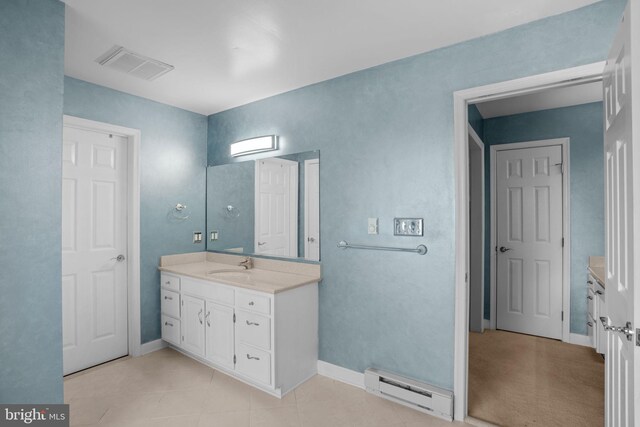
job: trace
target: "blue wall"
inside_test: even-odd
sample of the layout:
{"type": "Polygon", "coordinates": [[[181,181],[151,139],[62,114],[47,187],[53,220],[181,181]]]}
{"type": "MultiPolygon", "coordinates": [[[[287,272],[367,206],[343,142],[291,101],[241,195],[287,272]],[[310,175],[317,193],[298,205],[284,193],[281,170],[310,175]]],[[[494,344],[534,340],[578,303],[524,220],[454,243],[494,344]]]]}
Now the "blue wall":
{"type": "MultiPolygon", "coordinates": [[[[604,255],[604,208],[603,111],[602,102],[583,105],[508,116],[484,120],[484,141],[486,146],[509,143],[568,137],[570,141],[569,161],[570,165],[571,256],[571,297],[570,329],[572,333],[587,334],[586,271],[589,256],[604,255]]],[[[489,317],[489,302],[490,282],[489,275],[485,274],[485,318],[489,317]]],[[[485,254],[490,255],[490,216],[486,218],[485,254]]],[[[486,173],[487,190],[487,205],[490,205],[491,173],[486,173]]],[[[485,272],[489,270],[490,257],[485,258],[485,272]]],[[[488,162],[490,150],[486,149],[488,162]]]]}
{"type": "Polygon", "coordinates": [[[321,228],[323,279],[320,289],[320,359],[358,372],[374,365],[448,388],[453,386],[454,312],[454,216],[453,91],[604,60],[626,2],[612,0],[459,44],[340,77],[220,113],[209,117],[209,165],[235,161],[228,156],[229,143],[258,135],[275,133],[281,136],[282,154],[317,149],[322,150],[321,185],[321,228]],[[342,239],[359,243],[411,247],[424,242],[430,250],[426,257],[412,254],[337,249],[335,243],[342,239]],[[394,216],[413,216],[425,218],[425,238],[393,237],[391,224],[394,216]],[[367,217],[379,217],[380,235],[367,235],[367,217]]]}
{"type": "Polygon", "coordinates": [[[194,231],[205,231],[206,136],[207,120],[204,116],[71,78],[66,77],[64,81],[64,114],[141,130],[140,171],[141,198],[140,202],[141,232],[141,337],[143,343],[160,338],[160,281],[158,269],[159,257],[163,255],[204,250],[204,243],[192,244],[194,231]],[[169,211],[178,203],[186,204],[192,213],[187,221],[177,221],[168,216],[169,211]]]}
{"type": "Polygon", "coordinates": [[[64,5],[56,0],[3,0],[0,4],[0,137],[0,235],[2,239],[0,246],[0,291],[0,399],[0,403],[62,403],[61,258],[61,168],[64,49],[64,5]]]}
{"type": "Polygon", "coordinates": [[[227,250],[233,248],[243,248],[243,253],[254,253],[255,206],[255,162],[248,161],[238,163],[208,167],[207,173],[207,250],[227,250]],[[239,216],[227,215],[225,208],[229,205],[235,207],[239,211],[239,216]],[[216,229],[219,233],[219,239],[213,242],[209,241],[210,232],[216,229]]]}
{"type": "Polygon", "coordinates": [[[472,127],[478,136],[482,139],[484,134],[484,120],[480,112],[475,104],[468,105],[468,119],[469,123],[472,127]]]}

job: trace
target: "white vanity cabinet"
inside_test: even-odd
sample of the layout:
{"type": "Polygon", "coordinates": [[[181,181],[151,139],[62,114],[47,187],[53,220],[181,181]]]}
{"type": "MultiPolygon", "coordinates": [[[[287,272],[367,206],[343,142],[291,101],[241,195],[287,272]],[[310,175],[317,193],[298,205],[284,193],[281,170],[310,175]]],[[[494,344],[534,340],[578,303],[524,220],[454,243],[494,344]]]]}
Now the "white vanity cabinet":
{"type": "Polygon", "coordinates": [[[180,345],[181,339],[181,319],[180,310],[181,306],[180,301],[180,281],[179,277],[163,273],[161,275],[161,323],[162,339],[174,345],[180,345]]]}
{"type": "MultiPolygon", "coordinates": [[[[275,293],[263,292],[213,281],[184,276],[173,275],[178,281],[178,290],[181,331],[180,339],[176,341],[163,327],[163,339],[187,355],[278,397],[283,395],[317,373],[318,333],[318,283],[312,283],[275,293]]],[[[163,322],[165,304],[163,299],[163,322]]],[[[163,288],[166,280],[163,273],[163,288]]]]}
{"type": "Polygon", "coordinates": [[[587,324],[589,333],[592,339],[592,345],[597,352],[603,354],[605,353],[606,345],[606,333],[603,325],[599,317],[606,317],[605,295],[604,288],[592,274],[589,274],[587,282],[588,318],[587,324]]]}

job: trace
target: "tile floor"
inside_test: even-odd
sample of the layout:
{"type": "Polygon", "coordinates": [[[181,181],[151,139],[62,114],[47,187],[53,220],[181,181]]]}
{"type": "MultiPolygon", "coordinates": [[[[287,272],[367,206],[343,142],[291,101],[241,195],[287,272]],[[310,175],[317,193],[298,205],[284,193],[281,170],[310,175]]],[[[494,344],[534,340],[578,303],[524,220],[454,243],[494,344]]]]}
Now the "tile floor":
{"type": "Polygon", "coordinates": [[[66,378],[64,382],[65,400],[70,406],[71,426],[109,426],[126,427],[130,426],[187,427],[314,427],[369,426],[373,427],[464,426],[469,424],[448,422],[373,396],[360,389],[320,376],[315,376],[282,399],[275,398],[231,378],[170,349],[164,349],[145,356],[118,361],[66,378]]]}

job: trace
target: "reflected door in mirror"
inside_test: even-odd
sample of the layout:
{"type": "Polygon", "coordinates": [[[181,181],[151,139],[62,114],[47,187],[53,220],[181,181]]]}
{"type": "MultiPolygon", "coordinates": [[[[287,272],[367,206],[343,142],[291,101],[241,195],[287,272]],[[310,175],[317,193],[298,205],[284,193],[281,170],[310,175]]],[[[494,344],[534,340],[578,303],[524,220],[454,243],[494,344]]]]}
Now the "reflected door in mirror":
{"type": "Polygon", "coordinates": [[[278,256],[297,257],[297,235],[298,223],[297,218],[298,196],[298,163],[289,160],[273,158],[256,161],[255,244],[254,249],[256,254],[278,256]]]}

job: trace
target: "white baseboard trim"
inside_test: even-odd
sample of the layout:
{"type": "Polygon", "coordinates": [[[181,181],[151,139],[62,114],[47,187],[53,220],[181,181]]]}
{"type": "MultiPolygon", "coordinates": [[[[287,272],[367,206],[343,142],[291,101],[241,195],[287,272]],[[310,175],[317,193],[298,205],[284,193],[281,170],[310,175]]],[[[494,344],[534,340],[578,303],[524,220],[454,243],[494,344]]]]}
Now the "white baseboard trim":
{"type": "Polygon", "coordinates": [[[140,349],[139,356],[145,355],[164,348],[167,347],[167,343],[161,339],[156,340],[145,343],[140,346],[140,349]]]}
{"type": "Polygon", "coordinates": [[[364,374],[326,362],[318,360],[318,374],[365,390],[364,379],[364,374]]]}
{"type": "Polygon", "coordinates": [[[588,347],[592,347],[592,344],[590,336],[573,333],[570,333],[569,339],[569,343],[572,344],[584,346],[588,347]]]}

